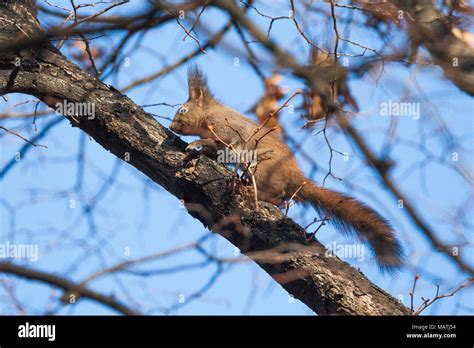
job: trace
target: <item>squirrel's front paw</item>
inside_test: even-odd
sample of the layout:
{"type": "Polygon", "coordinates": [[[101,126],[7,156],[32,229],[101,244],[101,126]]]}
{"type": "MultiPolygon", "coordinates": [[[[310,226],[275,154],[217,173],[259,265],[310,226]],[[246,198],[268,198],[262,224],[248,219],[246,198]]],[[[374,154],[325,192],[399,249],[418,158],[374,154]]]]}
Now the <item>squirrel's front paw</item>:
{"type": "Polygon", "coordinates": [[[185,150],[188,152],[193,151],[197,152],[201,152],[203,150],[203,146],[200,140],[195,140],[197,141],[194,141],[189,144],[188,145],[185,150]]]}
{"type": "Polygon", "coordinates": [[[211,139],[199,139],[201,140],[196,140],[192,142],[186,147],[186,151],[189,152],[193,153],[204,154],[210,157],[214,156],[217,150],[215,141],[211,139]]]}

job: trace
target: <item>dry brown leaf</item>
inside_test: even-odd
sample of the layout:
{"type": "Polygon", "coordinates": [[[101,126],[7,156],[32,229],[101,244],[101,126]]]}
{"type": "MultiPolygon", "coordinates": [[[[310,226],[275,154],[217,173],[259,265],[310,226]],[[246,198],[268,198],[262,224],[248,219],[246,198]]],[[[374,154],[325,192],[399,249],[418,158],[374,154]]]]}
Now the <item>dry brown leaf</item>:
{"type": "Polygon", "coordinates": [[[399,9],[394,5],[390,2],[386,0],[380,0],[376,1],[372,0],[355,0],[355,2],[361,4],[363,8],[367,10],[371,13],[373,17],[381,21],[385,22],[389,21],[394,22],[398,26],[400,26],[399,9]]]}
{"type": "MultiPolygon", "coordinates": [[[[272,112],[276,111],[279,107],[279,102],[283,97],[285,93],[284,88],[278,85],[282,79],[281,75],[274,73],[264,81],[265,87],[264,94],[257,103],[254,107],[253,110],[257,117],[260,123],[264,122],[272,112]]],[[[276,127],[276,132],[281,132],[281,126],[278,120],[278,115],[274,116],[267,123],[267,127],[271,128],[276,127]]]]}

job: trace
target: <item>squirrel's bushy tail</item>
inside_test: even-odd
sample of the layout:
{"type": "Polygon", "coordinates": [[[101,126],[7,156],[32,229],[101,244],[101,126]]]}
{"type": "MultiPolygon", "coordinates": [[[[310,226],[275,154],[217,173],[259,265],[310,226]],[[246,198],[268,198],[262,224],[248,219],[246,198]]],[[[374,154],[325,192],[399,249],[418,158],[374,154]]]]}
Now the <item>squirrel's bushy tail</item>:
{"type": "Polygon", "coordinates": [[[338,230],[346,234],[356,235],[360,240],[368,242],[380,267],[384,270],[389,271],[394,271],[401,266],[403,253],[400,245],[395,236],[393,229],[388,222],[375,211],[361,202],[353,198],[340,193],[325,188],[319,187],[310,180],[307,180],[308,183],[303,187],[297,197],[297,200],[309,203],[315,208],[322,218],[328,218],[330,223],[338,230]]]}

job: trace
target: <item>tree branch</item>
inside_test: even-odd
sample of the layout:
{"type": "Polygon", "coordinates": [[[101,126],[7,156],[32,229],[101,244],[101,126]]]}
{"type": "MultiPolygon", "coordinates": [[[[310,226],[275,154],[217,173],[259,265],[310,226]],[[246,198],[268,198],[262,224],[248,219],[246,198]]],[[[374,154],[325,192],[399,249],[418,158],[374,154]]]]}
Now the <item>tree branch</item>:
{"type": "Polygon", "coordinates": [[[64,301],[67,301],[67,295],[74,295],[78,301],[81,298],[87,298],[102,304],[126,315],[139,315],[140,313],[117,301],[117,299],[112,296],[107,296],[94,291],[83,285],[75,283],[58,276],[29,268],[12,264],[8,262],[0,262],[0,273],[11,274],[23,278],[38,281],[63,289],[65,292],[64,301]]]}

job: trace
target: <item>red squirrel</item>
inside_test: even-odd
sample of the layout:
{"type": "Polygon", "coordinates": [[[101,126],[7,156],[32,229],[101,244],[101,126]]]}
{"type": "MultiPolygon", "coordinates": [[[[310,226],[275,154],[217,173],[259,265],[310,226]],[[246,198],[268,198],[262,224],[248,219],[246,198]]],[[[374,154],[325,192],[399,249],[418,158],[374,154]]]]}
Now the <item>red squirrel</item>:
{"type": "Polygon", "coordinates": [[[280,205],[291,199],[298,202],[309,203],[322,218],[326,218],[340,232],[353,235],[369,244],[380,267],[385,270],[395,270],[402,265],[402,249],[390,224],[374,210],[356,199],[341,193],[319,186],[304,175],[291,151],[278,135],[264,125],[259,125],[238,112],[224,105],[215,99],[208,86],[207,80],[198,68],[191,66],[188,70],[188,86],[189,98],[178,110],[170,126],[171,130],[182,135],[195,135],[202,138],[191,143],[186,150],[199,150],[204,153],[208,154],[225,149],[235,151],[256,151],[257,161],[247,168],[253,175],[259,200],[280,205]]]}

